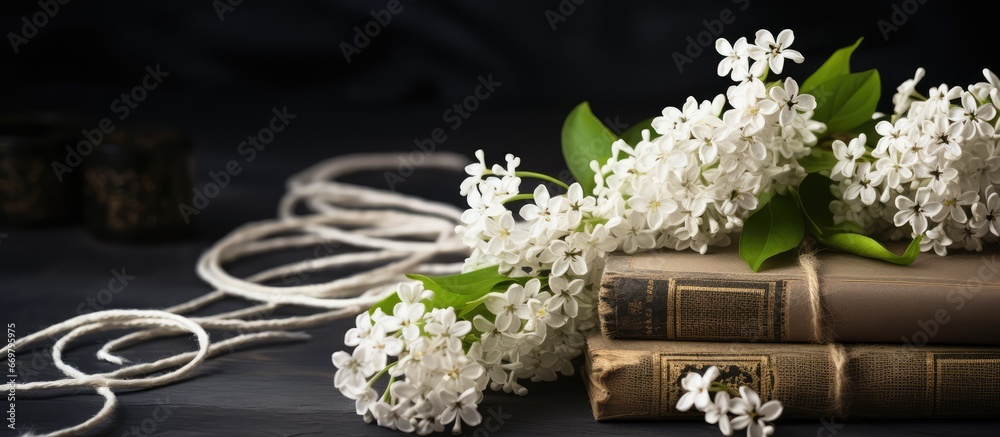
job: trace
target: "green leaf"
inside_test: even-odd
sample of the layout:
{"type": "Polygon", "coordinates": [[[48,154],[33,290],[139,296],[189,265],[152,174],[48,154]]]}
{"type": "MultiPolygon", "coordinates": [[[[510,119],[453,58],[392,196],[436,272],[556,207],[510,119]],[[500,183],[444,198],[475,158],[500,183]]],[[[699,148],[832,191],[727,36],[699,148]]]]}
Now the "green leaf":
{"type": "Polygon", "coordinates": [[[852,233],[838,233],[819,239],[822,244],[834,249],[870,258],[885,261],[899,265],[909,265],[916,259],[920,252],[920,242],[923,236],[919,236],[911,242],[905,251],[902,255],[897,255],[888,250],[887,248],[877,241],[864,235],[852,233]]]}
{"type": "Polygon", "coordinates": [[[750,267],[755,272],[759,270],[764,261],[774,256],[788,251],[798,246],[804,235],[804,223],[795,201],[790,195],[777,195],[772,197],[769,203],[746,219],[740,238],[739,247],[740,256],[750,267]]]}
{"type": "MultiPolygon", "coordinates": [[[[475,314],[471,314],[479,308],[484,307],[484,304],[488,297],[489,292],[476,299],[468,302],[461,308],[457,315],[461,319],[471,320],[475,314]]],[[[507,284],[500,284],[492,288],[491,292],[505,292],[508,286],[507,284]]],[[[486,318],[491,319],[491,316],[486,318]]]]}
{"type": "Polygon", "coordinates": [[[809,174],[793,192],[805,218],[808,234],[818,239],[830,235],[844,233],[866,234],[866,230],[856,223],[851,221],[846,221],[835,224],[832,211],[829,206],[836,198],[830,189],[834,182],[827,177],[817,174],[809,174]]]}
{"type": "Polygon", "coordinates": [[[376,309],[381,309],[383,313],[392,315],[393,309],[396,304],[402,302],[398,294],[394,292],[385,298],[381,301],[372,306],[368,311],[370,315],[375,313],[376,309]]]}
{"type": "Polygon", "coordinates": [[[834,226],[833,214],[829,205],[835,198],[830,189],[834,182],[830,178],[814,173],[806,176],[800,184],[797,191],[799,202],[802,208],[803,213],[807,216],[808,220],[818,228],[830,227],[834,226]]]}
{"type": "MultiPolygon", "coordinates": [[[[498,274],[498,266],[492,266],[460,274],[436,277],[429,277],[417,274],[406,274],[407,278],[419,281],[423,284],[424,289],[434,292],[434,297],[428,305],[432,308],[442,308],[453,307],[460,312],[467,304],[481,298],[491,291],[496,287],[504,287],[512,283],[525,283],[531,278],[513,278],[498,274]]],[[[373,313],[378,307],[387,314],[392,314],[393,307],[402,300],[394,293],[371,308],[368,312],[373,313]]]]}
{"type": "Polygon", "coordinates": [[[860,225],[852,221],[846,220],[832,227],[827,227],[822,230],[823,235],[830,235],[840,233],[845,233],[866,234],[867,230],[860,225]]]}
{"type": "Polygon", "coordinates": [[[817,145],[812,148],[811,154],[798,160],[798,162],[804,169],[808,173],[817,173],[822,171],[831,170],[838,161],[832,151],[817,145]]]}
{"type": "Polygon", "coordinates": [[[871,70],[838,76],[819,85],[812,92],[817,101],[817,107],[812,118],[827,124],[827,135],[850,130],[870,121],[875,110],[879,99],[881,90],[880,77],[877,70],[871,70]]]}
{"type": "Polygon", "coordinates": [[[626,131],[622,133],[621,138],[623,140],[629,145],[634,147],[642,138],[641,134],[643,129],[648,129],[650,132],[650,139],[652,139],[660,136],[651,126],[653,118],[648,118],[637,123],[629,127],[626,131]]]}
{"type": "Polygon", "coordinates": [[[526,282],[529,278],[513,278],[499,274],[497,266],[489,266],[477,270],[453,275],[434,277],[429,277],[417,274],[406,274],[408,278],[421,281],[426,289],[433,290],[440,289],[456,294],[467,295],[479,293],[484,289],[488,291],[498,284],[509,282],[526,282]]]}
{"type": "Polygon", "coordinates": [[[491,266],[482,269],[455,275],[436,277],[429,277],[417,274],[407,274],[406,278],[421,281],[425,289],[433,291],[435,295],[431,303],[431,308],[442,308],[453,307],[460,310],[468,303],[486,295],[495,287],[502,284],[508,284],[516,282],[526,282],[528,278],[512,278],[499,274],[496,266],[491,266]]]}
{"type": "Polygon", "coordinates": [[[850,62],[851,56],[864,38],[859,38],[853,45],[842,48],[833,53],[818,69],[803,82],[801,89],[801,93],[807,93],[815,87],[836,77],[848,74],[850,73],[850,62]]]}
{"type": "Polygon", "coordinates": [[[769,203],[771,199],[774,194],[771,190],[767,191],[763,191],[757,195],[758,203],[757,207],[755,211],[763,208],[769,203]]]}
{"type": "Polygon", "coordinates": [[[590,162],[596,160],[603,165],[612,155],[612,143],[619,138],[605,126],[592,112],[588,102],[583,102],[575,107],[567,117],[562,127],[561,138],[563,155],[568,168],[575,178],[581,185],[586,194],[591,194],[595,187],[594,177],[595,173],[590,169],[590,162]]]}

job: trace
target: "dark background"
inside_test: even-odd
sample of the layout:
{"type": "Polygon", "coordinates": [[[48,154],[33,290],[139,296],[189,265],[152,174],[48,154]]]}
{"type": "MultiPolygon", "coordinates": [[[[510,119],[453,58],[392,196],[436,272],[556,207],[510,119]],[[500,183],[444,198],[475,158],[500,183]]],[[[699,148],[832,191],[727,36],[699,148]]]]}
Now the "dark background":
{"type": "MultiPolygon", "coordinates": [[[[441,127],[448,137],[438,148],[471,156],[480,147],[494,163],[509,152],[523,156],[523,168],[558,175],[563,169],[558,133],[564,116],[580,101],[589,100],[597,115],[621,126],[658,114],[665,105],[680,106],[689,94],[704,100],[724,91],[731,82],[714,74],[720,58],[710,45],[679,72],[672,55],[681,52],[725,9],[732,9],[736,21],[723,27],[721,36],[733,41],[761,29],[796,31],[794,46],[807,58],[803,65],[786,64],[786,73],[802,81],[836,49],[866,37],[854,57],[854,69],[880,68],[883,80],[882,111],[890,111],[890,94],[921,65],[929,71],[920,91],[940,82],[963,86],[982,80],[982,67],[997,69],[994,2],[817,2],[804,12],[805,2],[636,2],[588,1],[426,2],[402,1],[403,10],[347,63],[342,50],[388,1],[245,1],[220,16],[213,1],[69,1],[14,54],[7,32],[22,33],[22,18],[42,10],[37,1],[6,1],[0,10],[0,99],[4,113],[46,111],[75,114],[93,129],[103,117],[115,117],[111,103],[142,81],[147,66],[158,66],[171,75],[132,111],[126,122],[158,123],[188,132],[195,144],[196,188],[238,155],[237,144],[267,125],[273,108],[287,107],[297,118],[196,217],[196,238],[153,246],[125,245],[94,239],[81,225],[47,229],[0,229],[0,322],[17,322],[20,336],[75,315],[77,307],[106,286],[113,268],[137,277],[108,307],[162,308],[210,291],[193,272],[198,255],[239,224],[273,217],[288,176],[323,159],[345,153],[417,150],[414,143],[441,127]],[[482,75],[503,84],[455,129],[443,117],[448,108],[472,95],[482,75]],[[884,38],[877,22],[893,23],[893,6],[918,5],[915,14],[896,14],[897,29],[884,38]]],[[[180,435],[395,434],[363,424],[352,412],[353,404],[333,390],[329,352],[343,348],[341,338],[350,320],[308,331],[316,338],[310,343],[262,348],[213,360],[180,385],[122,395],[118,414],[102,435],[121,435],[148,416],[159,400],[167,397],[180,408],[157,433],[180,435]]],[[[643,435],[718,435],[713,426],[697,423],[593,424],[578,377],[551,384],[533,384],[527,399],[489,393],[483,408],[499,408],[514,415],[496,434],[577,432],[643,435]]],[[[921,421],[852,423],[832,429],[817,420],[779,424],[781,435],[895,435],[924,434],[979,435],[995,432],[997,423],[921,421]]],[[[78,423],[98,409],[96,396],[41,398],[19,396],[19,425],[45,431],[78,423]]],[[[459,204],[459,174],[421,171],[395,188],[459,204]]],[[[134,358],[144,360],[191,345],[187,338],[140,350],[134,358]]],[[[86,356],[97,347],[88,343],[74,360],[86,369],[105,369],[86,356]]],[[[386,188],[383,174],[371,173],[355,180],[386,188]]],[[[38,363],[44,373],[53,371],[43,354],[38,363]]]]}
{"type": "MultiPolygon", "coordinates": [[[[280,181],[293,171],[330,156],[359,151],[413,151],[415,140],[429,137],[433,128],[444,127],[449,137],[439,148],[470,155],[480,147],[496,162],[507,152],[524,155],[524,168],[560,172],[559,130],[563,118],[575,104],[588,99],[597,115],[621,127],[658,114],[664,106],[680,106],[689,94],[703,100],[724,92],[730,81],[715,74],[719,57],[710,45],[679,72],[672,54],[684,54],[690,43],[725,9],[731,9],[736,20],[723,26],[721,36],[733,41],[761,29],[796,31],[794,47],[805,55],[805,64],[786,66],[786,73],[802,81],[836,49],[865,37],[854,58],[854,69],[879,68],[883,79],[882,110],[890,110],[893,89],[922,65],[929,71],[920,91],[941,82],[963,86],[983,80],[981,70],[996,65],[995,32],[988,17],[995,2],[883,1],[814,3],[807,12],[801,2],[725,1],[670,2],[552,1],[516,1],[493,4],[451,1],[423,2],[401,1],[402,10],[347,62],[341,43],[355,45],[356,30],[372,20],[371,11],[385,9],[388,1],[343,1],[245,2],[218,13],[227,0],[205,1],[70,1],[15,54],[10,47],[0,50],[0,91],[6,111],[41,110],[76,113],[93,128],[102,117],[114,116],[109,104],[141,81],[146,66],[158,65],[171,74],[125,121],[161,123],[187,132],[194,136],[199,180],[236,154],[237,143],[266,124],[271,107],[286,107],[299,118],[239,178],[223,199],[250,184],[267,183],[260,202],[270,206],[280,193],[280,181]],[[472,94],[481,75],[503,83],[457,130],[441,119],[445,111],[472,94]],[[889,32],[887,41],[877,22],[893,23],[894,13],[898,29],[889,32]],[[895,8],[914,10],[913,14],[897,13],[895,8]]],[[[41,10],[36,1],[8,1],[3,8],[0,25],[2,32],[22,32],[21,18],[41,10]]],[[[232,223],[271,216],[267,214],[239,218],[232,223]]]]}

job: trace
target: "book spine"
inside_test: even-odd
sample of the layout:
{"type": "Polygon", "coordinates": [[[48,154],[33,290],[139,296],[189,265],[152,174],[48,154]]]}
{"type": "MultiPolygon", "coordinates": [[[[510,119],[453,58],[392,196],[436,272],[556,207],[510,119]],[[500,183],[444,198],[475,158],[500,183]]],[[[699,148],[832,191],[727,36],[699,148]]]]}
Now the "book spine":
{"type": "Polygon", "coordinates": [[[720,277],[657,276],[655,272],[619,270],[606,270],[599,290],[598,311],[602,333],[611,338],[637,338],[667,340],[747,341],[780,342],[787,341],[786,322],[787,282],[782,280],[737,280],[720,277]]]}
{"type": "Polygon", "coordinates": [[[819,345],[804,347],[799,345],[777,346],[766,349],[741,350],[723,345],[706,343],[697,352],[671,341],[658,346],[644,343],[644,348],[588,350],[583,377],[591,400],[594,417],[598,420],[682,418],[700,418],[698,411],[679,412],[675,407],[683,392],[679,382],[690,371],[702,373],[709,366],[718,366],[722,372],[719,378],[734,394],[739,386],[747,385],[760,394],[762,400],[778,399],[784,404],[786,418],[874,417],[886,418],[925,417],[995,417],[1000,400],[1000,379],[980,375],[997,375],[1000,370],[1000,349],[905,350],[899,347],[850,347],[846,349],[847,365],[838,369],[833,365],[827,347],[819,345]],[[844,405],[833,405],[837,389],[843,390],[844,405]],[[837,385],[836,371],[842,372],[843,384],[837,385]]]}

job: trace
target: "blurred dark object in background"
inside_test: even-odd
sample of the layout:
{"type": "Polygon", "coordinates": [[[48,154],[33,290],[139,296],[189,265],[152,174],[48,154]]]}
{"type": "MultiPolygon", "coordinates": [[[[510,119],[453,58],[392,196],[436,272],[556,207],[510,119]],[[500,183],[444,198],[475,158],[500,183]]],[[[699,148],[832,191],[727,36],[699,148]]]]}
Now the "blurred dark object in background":
{"type": "Polygon", "coordinates": [[[83,164],[85,221],[88,229],[95,237],[114,241],[143,243],[172,241],[190,236],[192,227],[178,211],[179,205],[191,205],[194,166],[192,141],[181,133],[161,127],[143,126],[121,127],[107,134],[83,164]]]}
{"type": "Polygon", "coordinates": [[[66,144],[75,143],[74,139],[79,133],[76,123],[70,119],[53,114],[26,114],[22,115],[10,115],[0,118],[0,226],[12,226],[25,227],[63,225],[78,221],[80,214],[80,181],[77,173],[58,174],[52,170],[52,163],[62,161],[66,144]]]}
{"type": "MultiPolygon", "coordinates": [[[[851,60],[854,71],[878,68],[883,82],[879,110],[891,112],[894,89],[922,66],[928,72],[918,91],[943,83],[963,86],[983,80],[982,69],[1000,67],[992,51],[997,31],[979,21],[997,11],[996,1],[940,2],[920,0],[846,0],[806,7],[804,3],[757,0],[685,1],[529,0],[500,2],[301,0],[292,2],[121,0],[94,2],[43,0],[9,0],[0,9],[0,28],[6,37],[0,52],[0,94],[8,111],[46,111],[78,114],[85,130],[94,131],[108,118],[114,123],[148,123],[174,127],[190,135],[194,144],[196,188],[213,182],[209,175],[237,159],[243,170],[207,207],[198,209],[197,238],[212,242],[243,222],[273,218],[288,176],[330,156],[360,152],[414,152],[436,131],[444,130],[433,150],[458,152],[472,159],[475,149],[484,149],[490,162],[500,161],[506,152],[522,157],[524,168],[557,176],[566,170],[560,150],[560,126],[571,108],[588,100],[597,116],[615,132],[660,113],[665,106],[681,106],[688,96],[709,100],[733,82],[718,76],[714,38],[752,38],[758,29],[795,30],[794,49],[805,55],[805,63],[788,65],[786,74],[802,82],[837,49],[865,38],[851,60]],[[240,144],[269,120],[273,108],[286,108],[299,117],[251,163],[243,160],[240,144]],[[482,77],[498,84],[487,100],[473,101],[477,110],[456,109],[473,97],[482,77]],[[151,71],[162,71],[154,83],[146,78],[151,71]]],[[[378,173],[362,183],[410,194],[423,194],[465,206],[457,188],[463,175],[435,172],[427,185],[419,172],[404,182],[390,184],[378,173]]]]}

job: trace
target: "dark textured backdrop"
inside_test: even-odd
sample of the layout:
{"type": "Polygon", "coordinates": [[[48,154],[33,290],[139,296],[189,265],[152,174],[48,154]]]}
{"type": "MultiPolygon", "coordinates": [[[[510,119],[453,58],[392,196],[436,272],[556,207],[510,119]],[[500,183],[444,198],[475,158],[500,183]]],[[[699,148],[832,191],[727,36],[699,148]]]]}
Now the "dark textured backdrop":
{"type": "Polygon", "coordinates": [[[414,141],[428,138],[436,127],[444,130],[448,138],[436,148],[466,154],[483,147],[495,161],[508,151],[526,156],[523,167],[557,173],[562,169],[558,133],[562,119],[576,103],[589,99],[597,115],[619,128],[658,113],[666,105],[681,105],[688,94],[703,99],[724,91],[730,81],[714,74],[719,57],[710,46],[698,52],[699,34],[712,31],[732,41],[762,28],[796,30],[794,47],[806,56],[805,64],[788,66],[787,73],[802,80],[833,51],[863,36],[865,41],[855,55],[855,69],[880,68],[883,80],[882,110],[888,110],[890,93],[920,65],[929,69],[924,87],[943,82],[960,85],[982,80],[981,68],[996,66],[995,33],[987,16],[996,6],[990,1],[956,3],[926,0],[818,2],[812,8],[817,16],[804,11],[796,3],[753,0],[678,2],[617,2],[593,0],[514,1],[492,4],[450,1],[433,2],[401,0],[387,25],[374,26],[372,12],[387,9],[389,1],[345,1],[245,2],[229,7],[229,0],[65,2],[30,39],[22,17],[32,18],[42,10],[37,0],[4,2],[0,25],[9,46],[0,48],[0,91],[4,111],[41,110],[76,113],[96,128],[99,118],[119,116],[114,100],[141,82],[147,66],[158,66],[170,75],[130,112],[125,122],[151,122],[174,126],[194,135],[199,182],[221,163],[238,156],[237,144],[267,123],[271,107],[286,107],[299,118],[238,179],[223,199],[249,184],[264,181],[272,187],[292,171],[329,156],[356,151],[415,151],[414,141]],[[458,125],[449,108],[473,94],[481,76],[502,84],[458,125]],[[379,31],[370,41],[357,40],[357,28],[379,31]],[[694,55],[679,71],[675,54],[694,55]],[[718,26],[726,9],[730,23],[718,26]],[[347,62],[344,43],[353,47],[347,62]]]}
{"type": "MultiPolygon", "coordinates": [[[[244,222],[273,217],[285,177],[326,157],[352,152],[417,150],[415,144],[440,127],[448,138],[436,148],[466,154],[483,147],[494,161],[507,151],[523,155],[525,168],[556,173],[563,169],[558,144],[560,122],[576,102],[589,99],[598,115],[620,125],[655,115],[666,105],[680,105],[688,94],[706,99],[724,90],[729,81],[714,75],[718,58],[709,46],[680,72],[673,59],[728,8],[736,19],[721,30],[725,38],[751,37],[758,28],[793,28],[807,63],[786,68],[801,81],[835,49],[866,37],[855,57],[855,68],[881,68],[887,94],[919,66],[928,67],[927,84],[945,82],[963,86],[980,79],[983,66],[997,68],[994,21],[982,10],[993,2],[816,2],[817,17],[801,11],[798,2],[645,2],[579,1],[457,2],[401,1],[402,10],[347,62],[340,44],[353,42],[356,26],[365,26],[389,1],[245,1],[220,17],[215,6],[225,1],[69,1],[14,53],[10,33],[23,34],[21,18],[41,11],[38,1],[6,0],[0,10],[0,101],[4,112],[39,110],[76,113],[92,128],[104,117],[118,117],[114,100],[141,82],[147,66],[158,66],[170,75],[131,110],[125,122],[153,122],[181,128],[194,138],[198,188],[231,159],[241,160],[243,171],[196,217],[197,238],[153,247],[120,245],[95,240],[80,225],[53,229],[0,229],[0,322],[17,324],[19,336],[77,314],[80,305],[94,300],[117,269],[136,277],[107,307],[161,308],[210,291],[193,273],[198,255],[215,240],[244,222]],[[273,108],[285,108],[297,117],[251,162],[244,162],[238,144],[267,125],[273,108]],[[474,93],[481,76],[501,83],[459,126],[448,109],[474,93]],[[893,23],[894,6],[916,12],[898,14],[886,41],[877,22],[893,23]]],[[[206,365],[187,381],[171,387],[126,394],[114,421],[100,434],[120,436],[147,419],[162,400],[176,406],[173,415],[156,429],[159,435],[395,434],[362,424],[352,413],[352,404],[333,390],[329,352],[342,348],[341,338],[350,321],[308,331],[316,336],[312,343],[264,348],[232,355],[206,365]]],[[[511,415],[500,429],[469,431],[469,435],[521,435],[527,432],[636,435],[718,435],[712,426],[698,423],[593,424],[578,377],[551,384],[533,384],[527,399],[488,393],[483,409],[511,415]]],[[[883,423],[797,422],[779,424],[781,435],[984,435],[996,432],[997,422],[917,421],[883,423]]],[[[34,399],[19,397],[19,425],[46,431],[78,422],[98,409],[96,396],[34,399]]],[[[458,203],[457,186],[462,176],[423,171],[395,187],[458,203]]],[[[144,361],[192,344],[187,338],[127,352],[133,358],[144,361]]],[[[23,370],[52,374],[51,362],[41,352],[23,352],[23,370]]],[[[70,359],[89,370],[108,368],[87,358],[97,347],[86,342],[70,359]]],[[[387,186],[382,173],[356,178],[377,186],[387,186]]]]}
{"type": "MultiPolygon", "coordinates": [[[[807,57],[806,64],[789,67],[786,72],[802,80],[835,49],[866,37],[855,57],[855,68],[880,68],[885,86],[884,105],[896,84],[909,77],[919,65],[928,68],[927,85],[944,82],[960,85],[982,80],[981,68],[996,64],[994,31],[986,18],[991,2],[947,2],[927,0],[817,2],[815,16],[802,10],[799,2],[767,2],[756,0],[677,2],[656,1],[622,2],[592,0],[478,2],[400,0],[401,11],[347,62],[342,43],[354,44],[356,26],[362,28],[390,1],[344,1],[244,2],[230,8],[226,0],[72,2],[66,3],[15,55],[9,46],[0,50],[0,88],[5,110],[38,109],[73,111],[95,120],[111,114],[108,106],[122,92],[139,83],[145,66],[158,64],[172,75],[130,115],[130,121],[162,122],[190,130],[208,125],[237,136],[258,124],[272,105],[286,105],[302,112],[302,119],[329,129],[329,134],[304,149],[268,154],[275,160],[328,156],[363,147],[409,151],[411,142],[441,125],[444,110],[472,93],[479,75],[491,75],[503,85],[442,147],[467,153],[479,146],[494,151],[533,152],[529,159],[550,165],[558,155],[558,129],[562,118],[575,103],[589,99],[598,115],[626,123],[657,114],[664,105],[680,105],[688,94],[704,99],[724,91],[729,81],[714,75],[719,57],[710,46],[679,71],[673,53],[685,54],[689,45],[727,9],[732,11],[733,22],[722,26],[721,35],[731,41],[765,27],[775,32],[787,27],[796,30],[795,47],[807,57]]],[[[41,10],[36,1],[6,1],[0,19],[1,31],[23,33],[21,18],[41,10]]],[[[197,139],[198,150],[229,150],[233,142],[197,139]]]]}

